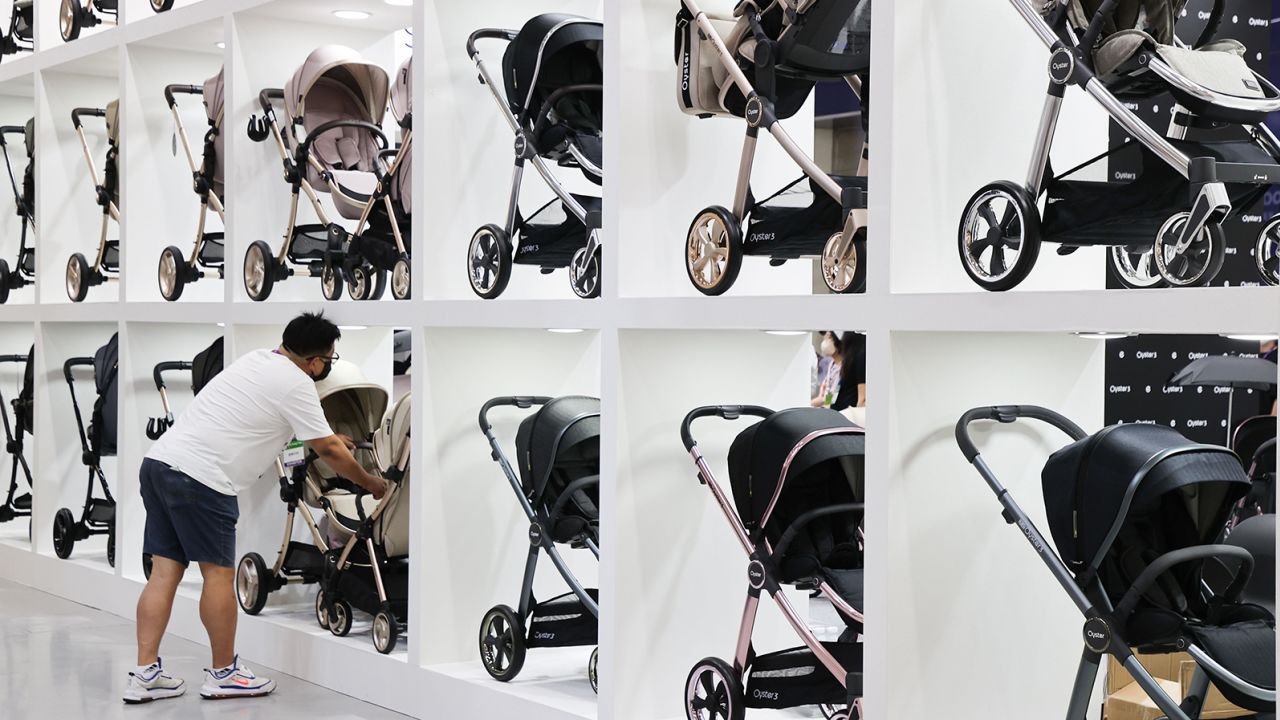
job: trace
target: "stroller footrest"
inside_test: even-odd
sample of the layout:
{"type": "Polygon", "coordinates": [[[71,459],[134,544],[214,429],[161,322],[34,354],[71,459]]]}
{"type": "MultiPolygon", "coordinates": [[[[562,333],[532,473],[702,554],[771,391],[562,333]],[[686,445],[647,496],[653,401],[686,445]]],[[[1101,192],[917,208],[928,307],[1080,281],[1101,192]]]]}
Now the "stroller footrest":
{"type": "Polygon", "coordinates": [[[804,646],[757,657],[748,671],[746,681],[746,706],[753,708],[769,708],[778,709],[817,704],[841,705],[847,703],[850,696],[860,696],[863,650],[861,643],[823,642],[822,646],[835,657],[845,671],[845,679],[849,686],[847,690],[828,668],[822,664],[812,650],[804,646]]]}
{"type": "MultiPolygon", "coordinates": [[[[575,594],[566,594],[537,605],[533,609],[527,623],[528,630],[527,645],[531,647],[565,647],[595,645],[598,641],[598,620],[575,594]]],[[[588,594],[598,601],[598,590],[587,590],[588,594]]]]}
{"type": "Polygon", "coordinates": [[[114,521],[115,513],[115,504],[105,500],[93,499],[88,515],[88,519],[94,523],[99,523],[108,524],[114,521]]]}

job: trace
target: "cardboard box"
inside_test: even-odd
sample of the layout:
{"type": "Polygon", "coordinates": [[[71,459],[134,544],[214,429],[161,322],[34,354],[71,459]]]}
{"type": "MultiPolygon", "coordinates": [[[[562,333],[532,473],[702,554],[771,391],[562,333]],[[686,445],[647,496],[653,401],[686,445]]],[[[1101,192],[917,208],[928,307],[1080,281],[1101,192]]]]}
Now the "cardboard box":
{"type": "MultiPolygon", "coordinates": [[[[1157,720],[1165,715],[1135,681],[1109,695],[1103,706],[1103,720],[1157,720]]],[[[1174,699],[1181,698],[1181,687],[1177,682],[1164,679],[1156,680],[1174,699]]]]}
{"type": "MultiPolygon", "coordinates": [[[[1214,720],[1220,718],[1236,718],[1248,714],[1246,711],[1230,703],[1217,688],[1210,684],[1207,700],[1200,716],[1201,720],[1214,720]]],[[[1184,697],[1190,688],[1197,666],[1193,660],[1187,660],[1181,663],[1180,672],[1180,684],[1182,695],[1179,697],[1184,697]]]]}
{"type": "MultiPolygon", "coordinates": [[[[1191,660],[1190,656],[1184,653],[1167,654],[1135,655],[1139,661],[1151,674],[1155,678],[1179,683],[1182,663],[1191,660]]],[[[1109,696],[1128,686],[1135,681],[1129,672],[1113,657],[1108,656],[1106,691],[1109,696]]],[[[1176,695],[1180,699],[1182,695],[1176,695]]]]}

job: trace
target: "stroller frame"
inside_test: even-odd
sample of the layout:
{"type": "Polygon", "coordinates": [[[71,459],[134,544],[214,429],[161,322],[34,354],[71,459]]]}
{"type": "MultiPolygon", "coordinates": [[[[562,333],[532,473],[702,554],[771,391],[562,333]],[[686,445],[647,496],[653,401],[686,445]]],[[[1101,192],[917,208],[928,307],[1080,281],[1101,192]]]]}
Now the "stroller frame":
{"type": "MultiPolygon", "coordinates": [[[[956,440],[967,461],[974,466],[1001,503],[1005,521],[1019,529],[1085,618],[1084,631],[1086,641],[1066,716],[1067,720],[1084,720],[1091,700],[1097,674],[1104,654],[1116,658],[1169,720],[1197,720],[1211,681],[1204,667],[1212,667],[1216,676],[1248,696],[1275,703],[1275,691],[1255,687],[1220,665],[1197,645],[1191,644],[1185,649],[1198,664],[1188,696],[1200,698],[1194,709],[1189,713],[1162,688],[1107,619],[1114,610],[1106,593],[1100,593],[1099,602],[1092,600],[1078,584],[1066,564],[997,478],[980,454],[969,433],[968,426],[978,420],[1011,424],[1022,419],[1033,419],[1055,427],[1077,442],[1088,436],[1078,425],[1055,411],[1036,406],[992,406],[972,409],[962,416],[955,429],[956,440]]],[[[1169,553],[1156,559],[1140,576],[1117,608],[1136,600],[1152,586],[1164,572],[1179,563],[1214,557],[1241,561],[1241,567],[1227,594],[1242,592],[1253,565],[1253,556],[1243,549],[1220,545],[1203,545],[1169,553]]],[[[1129,501],[1141,480],[1141,475],[1130,485],[1130,492],[1110,531],[1112,538],[1118,533],[1126,518],[1129,501]]],[[[1187,443],[1185,447],[1168,449],[1156,460],[1187,450],[1223,450],[1214,446],[1187,443]]]]}
{"type": "MultiPolygon", "coordinates": [[[[379,545],[374,542],[375,526],[382,516],[402,490],[411,454],[411,442],[405,444],[393,467],[383,472],[381,476],[389,482],[389,490],[368,515],[363,517],[362,498],[369,493],[362,488],[357,492],[356,509],[362,515],[359,528],[351,534],[327,573],[321,578],[316,601],[317,622],[337,636],[345,636],[350,630],[353,614],[351,604],[342,597],[339,587],[341,574],[360,564],[352,556],[360,548],[366,553],[378,598],[379,609],[374,614],[371,634],[376,648],[380,654],[389,654],[395,649],[400,634],[408,629],[407,615],[396,613],[390,600],[384,580],[384,567],[387,563],[386,553],[378,554],[379,545]]],[[[372,451],[378,466],[383,466],[376,449],[371,443],[362,443],[357,447],[372,451]]],[[[326,554],[326,563],[330,563],[332,551],[326,554]]]]}
{"type": "MultiPolygon", "coordinates": [[[[11,424],[8,413],[4,408],[3,399],[0,395],[0,421],[2,421],[5,435],[5,449],[11,456],[11,474],[9,486],[4,502],[0,507],[0,523],[7,522],[19,517],[31,517],[30,495],[26,507],[22,507],[18,501],[19,482],[18,475],[20,469],[26,480],[29,488],[33,488],[33,480],[31,470],[24,454],[24,435],[26,431],[24,415],[20,406],[22,399],[16,398],[10,402],[14,413],[14,419],[11,424]]],[[[25,355],[0,355],[0,364],[7,363],[21,364],[25,368],[29,357],[25,355]]]]}
{"type": "MultiPolygon", "coordinates": [[[[36,238],[36,231],[34,207],[28,206],[14,174],[9,153],[9,145],[5,137],[12,135],[25,135],[25,126],[0,126],[0,151],[3,155],[7,172],[14,192],[18,215],[21,221],[20,247],[14,268],[10,268],[6,260],[0,259],[0,304],[7,302],[10,291],[34,284],[35,274],[27,270],[26,258],[35,252],[33,245],[36,238]],[[27,242],[30,229],[31,243],[27,242]]],[[[35,267],[33,259],[30,267],[35,267]]]]}
{"type": "MultiPolygon", "coordinates": [[[[690,674],[685,703],[689,717],[695,717],[694,694],[705,674],[719,675],[722,682],[731,679],[725,674],[731,671],[733,682],[742,683],[754,652],[752,636],[763,590],[772,597],[784,617],[806,647],[841,686],[848,688],[850,674],[815,635],[783,592],[773,561],[774,556],[781,557],[803,526],[822,517],[863,511],[862,503],[834,505],[805,513],[784,532],[776,549],[765,540],[760,546],[753,543],[730,498],[716,478],[698,447],[691,431],[692,424],[700,418],[717,417],[729,422],[744,417],[769,418],[775,411],[759,406],[743,405],[700,406],[688,413],[681,424],[681,439],[697,469],[699,482],[708,487],[749,559],[747,599],[744,608],[733,664],[730,668],[714,657],[701,661],[690,674]]],[[[813,589],[830,603],[839,613],[858,622],[864,622],[863,614],[851,606],[824,581],[813,589]]],[[[863,717],[862,698],[850,693],[848,707],[842,710],[822,705],[823,715],[831,720],[852,720],[863,717]]],[[[850,432],[844,428],[833,428],[810,435],[804,443],[825,435],[850,432]]]]}
{"type": "MultiPolygon", "coordinates": [[[[758,44],[757,57],[767,58],[762,68],[768,78],[758,91],[744,74],[732,52],[727,47],[711,20],[731,22],[736,18],[711,15],[700,8],[695,0],[681,0],[683,9],[692,18],[681,22],[692,22],[712,44],[723,67],[747,100],[745,114],[746,130],[732,210],[713,205],[701,211],[691,225],[686,243],[686,267],[691,283],[704,295],[721,295],[735,283],[743,255],[764,255],[775,265],[804,257],[820,257],[824,283],[834,293],[861,292],[865,287],[865,248],[868,217],[866,194],[861,188],[845,187],[820,168],[782,126],[774,112],[773,81],[776,71],[773,64],[779,42],[768,38],[759,20],[760,9],[753,2],[740,5],[758,44]],[[754,203],[749,189],[760,129],[766,130],[809,179],[841,206],[844,227],[812,252],[798,253],[760,243],[753,247],[744,247],[743,228],[754,203]],[[702,272],[710,266],[711,272],[705,277],[702,272]]],[[[859,153],[859,177],[867,175],[867,145],[865,136],[859,153]]],[[[845,81],[858,98],[862,97],[862,82],[857,76],[843,76],[845,81]]]]}
{"type": "MultiPolygon", "coordinates": [[[[1280,163],[1264,164],[1229,163],[1210,157],[1189,157],[1169,140],[1185,140],[1189,130],[1204,122],[1176,100],[1167,135],[1163,135],[1129,109],[1094,73],[1092,51],[1120,0],[1103,0],[1083,35],[1078,37],[1067,16],[1070,0],[1009,0],[1051,53],[1048,71],[1050,80],[1025,184],[1001,180],[982,189],[968,202],[960,229],[959,248],[962,264],[972,281],[989,291],[1003,291],[1017,286],[1035,265],[1041,243],[1037,203],[1051,181],[1049,158],[1066,89],[1074,84],[1090,95],[1125,132],[1190,183],[1190,212],[1176,214],[1166,222],[1149,245],[1112,245],[1109,257],[1118,279],[1128,287],[1153,287],[1163,282],[1176,287],[1208,284],[1221,268],[1226,244],[1219,225],[1235,210],[1225,184],[1266,185],[1280,182],[1280,163]],[[1200,272],[1185,277],[1168,268],[1170,258],[1183,256],[1202,235],[1210,243],[1209,258],[1200,272]],[[1001,220],[993,223],[991,236],[976,235],[977,216],[996,217],[992,202],[998,199],[1007,204],[1001,220]],[[1001,261],[984,263],[970,247],[980,243],[998,243],[1001,261]],[[1017,248],[1017,256],[1011,264],[1004,261],[1003,247],[1017,248]],[[1009,237],[1016,219],[1022,237],[1009,237]],[[1045,6],[1044,16],[1037,5],[1045,6]]],[[[1266,97],[1255,100],[1224,95],[1181,76],[1157,54],[1143,51],[1138,59],[1163,80],[1201,102],[1245,113],[1280,111],[1280,90],[1263,76],[1252,73],[1266,97]]],[[[1279,217],[1260,231],[1254,256],[1264,280],[1271,285],[1280,282],[1264,264],[1275,259],[1275,250],[1268,250],[1268,237],[1280,230],[1279,217]]],[[[1274,157],[1280,157],[1280,141],[1264,122],[1240,124],[1274,157]]],[[[1196,46],[1212,39],[1221,24],[1227,0],[1215,0],[1208,24],[1196,46]]],[[[1063,243],[1060,253],[1067,254],[1086,244],[1063,243]]],[[[1093,160],[1103,159],[1121,148],[1112,148],[1093,160]]]]}
{"type": "Polygon", "coordinates": [[[167,387],[163,377],[164,373],[179,372],[190,372],[193,368],[193,363],[189,361],[163,361],[155,365],[153,369],[153,381],[160,397],[164,414],[160,417],[149,418],[146,431],[147,437],[152,440],[157,440],[175,423],[175,417],[170,406],[167,394],[167,387]]]}
{"type": "MultiPolygon", "coordinates": [[[[59,15],[59,27],[62,38],[66,43],[77,39],[83,29],[106,23],[114,25],[118,24],[118,0],[82,0],[67,0],[61,0],[59,15]],[[111,16],[109,20],[98,15],[111,16]]],[[[161,0],[150,0],[154,10],[161,0]]],[[[173,0],[167,0],[171,6],[173,0]]]]}
{"type": "MultiPolygon", "coordinates": [[[[541,265],[536,252],[526,254],[524,259],[512,243],[519,230],[519,200],[526,163],[531,164],[555,195],[557,200],[587,229],[587,243],[576,251],[568,265],[571,288],[578,297],[588,299],[598,297],[601,291],[602,213],[588,212],[578,200],[565,189],[535,145],[538,132],[531,139],[501,93],[501,83],[496,85],[476,46],[476,41],[488,39],[513,42],[519,34],[513,30],[487,28],[474,31],[467,40],[467,53],[477,68],[479,82],[488,88],[515,138],[514,144],[515,158],[505,223],[502,227],[487,225],[478,230],[471,242],[472,249],[486,236],[497,244],[499,268],[489,290],[484,293],[472,283],[473,290],[486,299],[497,298],[505,289],[514,263],[540,265],[545,275],[557,265],[541,265]]],[[[538,127],[542,126],[555,102],[569,94],[603,93],[603,86],[599,84],[575,84],[558,89],[545,101],[538,116],[538,127]]],[[[579,166],[602,177],[604,172],[571,147],[572,156],[579,166]]],[[[582,19],[575,19],[567,22],[595,22],[582,19]]]]}
{"type": "Polygon", "coordinates": [[[74,372],[76,368],[95,367],[94,357],[73,357],[64,362],[63,373],[69,387],[82,450],[82,460],[87,469],[88,479],[84,505],[78,520],[69,508],[60,508],[55,515],[53,529],[54,546],[57,556],[62,559],[69,558],[76,542],[84,540],[94,535],[108,535],[107,558],[109,565],[115,567],[115,518],[116,502],[110,491],[105,475],[101,467],[101,456],[97,449],[91,446],[77,398],[74,372]],[[102,500],[94,497],[95,484],[100,487],[103,495],[102,500]]]}
{"type": "MultiPolygon", "coordinates": [[[[491,399],[484,404],[479,413],[479,425],[491,448],[491,456],[500,466],[530,523],[528,538],[530,543],[521,588],[519,606],[515,611],[505,606],[497,606],[488,612],[481,631],[480,648],[486,669],[496,679],[506,682],[514,678],[521,669],[525,652],[524,619],[530,617],[534,610],[533,586],[540,552],[545,552],[581,606],[599,622],[599,604],[567,566],[550,532],[571,493],[599,483],[598,478],[581,478],[570,484],[562,493],[560,499],[549,512],[534,507],[530,499],[522,488],[520,479],[493,432],[487,413],[497,407],[514,407],[524,410],[545,405],[555,398],[544,396],[508,396],[491,399]],[[485,644],[496,619],[503,620],[510,635],[515,656],[505,674],[495,674],[486,658],[496,649],[485,644]]],[[[600,560],[599,537],[588,528],[580,539],[581,545],[600,560]]],[[[597,674],[598,646],[589,658],[588,673],[593,690],[598,690],[597,674]]],[[[574,420],[580,420],[590,415],[582,415],[574,420]]],[[[576,539],[573,546],[578,547],[576,539]]]]}
{"type": "MultiPolygon", "coordinates": [[[[66,288],[70,299],[74,302],[82,302],[87,296],[89,288],[114,280],[118,280],[119,262],[119,241],[107,241],[110,220],[120,223],[120,211],[106,185],[107,179],[104,171],[103,182],[95,184],[96,201],[103,211],[98,246],[92,266],[83,253],[74,253],[68,260],[65,277],[66,288]],[[118,257],[114,263],[108,261],[108,253],[113,245],[118,257]]],[[[81,117],[85,116],[106,118],[108,112],[103,108],[77,108],[72,110],[71,116],[91,177],[97,182],[97,169],[84,132],[81,117]]]]}
{"type": "MultiPolygon", "coordinates": [[[[320,277],[324,299],[337,300],[341,297],[343,281],[347,282],[353,300],[380,299],[387,283],[386,272],[359,265],[348,267],[353,259],[343,246],[366,231],[373,210],[378,202],[384,202],[399,258],[393,271],[407,279],[410,271],[409,257],[390,194],[393,180],[401,162],[412,150],[411,135],[402,143],[400,151],[393,150],[381,127],[369,122],[354,120],[336,120],[323,123],[298,142],[291,119],[289,132],[282,130],[274,108],[274,102],[284,103],[284,89],[268,88],[260,92],[258,101],[264,116],[251,118],[248,134],[256,143],[272,138],[284,164],[284,179],[292,186],[288,226],[279,256],[274,258],[270,245],[264,241],[254,241],[246,252],[244,264],[245,290],[254,301],[266,300],[275,283],[291,278],[297,270],[304,269],[309,277],[320,277]],[[317,192],[306,177],[307,166],[323,176],[329,175],[310,150],[315,140],[324,134],[341,128],[353,128],[369,134],[378,145],[377,161],[374,165],[378,181],[374,192],[366,203],[354,231],[349,232],[340,224],[331,220],[323,207],[317,192]],[[299,234],[307,231],[327,233],[328,245],[323,260],[294,261],[289,254],[299,234]],[[305,193],[319,220],[319,225],[299,225],[297,221],[300,193],[305,193]],[[390,166],[385,165],[388,154],[395,156],[390,166]]],[[[336,185],[331,185],[332,192],[341,192],[336,185]]],[[[407,294],[408,285],[406,281],[403,286],[407,294]]]]}
{"type": "MultiPolygon", "coordinates": [[[[0,58],[7,54],[15,54],[22,51],[34,52],[33,25],[30,25],[27,34],[19,32],[20,22],[18,6],[19,0],[14,0],[9,23],[8,33],[0,33],[0,58]]],[[[31,12],[34,13],[34,4],[31,4],[31,12]]]]}
{"type": "MultiPolygon", "coordinates": [[[[224,277],[224,262],[209,262],[202,256],[205,245],[210,240],[225,237],[224,233],[206,233],[205,229],[210,207],[216,212],[220,220],[225,224],[225,211],[221,200],[213,190],[211,179],[205,176],[192,151],[188,135],[181,117],[175,95],[182,94],[203,96],[203,88],[195,85],[172,84],[165,87],[164,95],[174,121],[177,134],[192,173],[194,191],[200,199],[200,211],[196,232],[196,239],[189,259],[184,259],[181,250],[175,246],[170,246],[161,252],[158,271],[159,288],[164,299],[171,301],[179,299],[186,284],[197,281],[215,272],[220,279],[224,277]]],[[[221,127],[211,128],[211,132],[221,133],[221,127]]]]}

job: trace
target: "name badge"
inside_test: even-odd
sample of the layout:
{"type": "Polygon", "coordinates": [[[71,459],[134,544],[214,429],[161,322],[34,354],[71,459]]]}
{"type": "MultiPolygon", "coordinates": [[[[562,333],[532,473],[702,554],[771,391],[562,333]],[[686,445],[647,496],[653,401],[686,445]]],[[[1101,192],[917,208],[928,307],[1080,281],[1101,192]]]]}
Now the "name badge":
{"type": "Polygon", "coordinates": [[[292,440],[286,447],[281,456],[282,464],[287,468],[291,468],[300,466],[306,464],[306,450],[303,442],[296,440],[292,440]]]}

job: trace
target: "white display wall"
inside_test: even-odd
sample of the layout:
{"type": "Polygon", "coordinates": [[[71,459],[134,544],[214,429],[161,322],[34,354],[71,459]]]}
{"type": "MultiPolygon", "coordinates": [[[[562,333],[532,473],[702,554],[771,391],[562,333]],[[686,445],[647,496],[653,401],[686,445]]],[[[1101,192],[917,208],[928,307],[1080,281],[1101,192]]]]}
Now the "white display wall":
{"type": "MultiPolygon", "coordinates": [[[[729,120],[696,120],[677,111],[671,43],[675,1],[428,3],[394,7],[379,0],[178,0],[172,12],[154,16],[145,0],[123,1],[123,24],[62,44],[50,2],[39,1],[36,52],[0,61],[0,123],[37,117],[38,286],[15,291],[0,311],[0,353],[36,351],[36,433],[27,443],[36,478],[34,544],[26,544],[24,522],[0,528],[0,576],[131,618],[140,586],[141,515],[135,473],[147,446],[145,419],[160,412],[149,368],[161,359],[189,357],[221,333],[230,358],[277,343],[280,328],[299,311],[321,308],[346,329],[338,351],[390,389],[393,328],[413,329],[414,431],[410,624],[406,642],[390,657],[376,654],[361,624],[345,639],[322,632],[309,615],[310,589],[292,589],[258,617],[241,617],[240,651],[255,662],[416,717],[659,720],[680,717],[684,675],[704,655],[729,656],[745,589],[742,555],[678,440],[682,414],[701,403],[805,404],[807,341],[766,330],[863,329],[868,335],[866,711],[869,718],[1060,716],[1079,650],[1077,620],[954,445],[952,423],[970,405],[1040,401],[1095,429],[1102,417],[1102,346],[1071,333],[1104,330],[1174,333],[1280,332],[1280,292],[1258,287],[1106,292],[1101,254],[1045,255],[1024,292],[982,295],[965,280],[954,251],[960,210],[968,196],[991,179],[1024,177],[1043,94],[1046,54],[1007,3],[881,2],[876,13],[868,292],[862,296],[814,297],[810,264],[746,260],[739,285],[726,298],[698,298],[685,276],[682,251],[689,222],[702,206],[730,202],[744,128],[729,120]],[[326,41],[351,45],[392,71],[409,52],[402,28],[412,25],[415,61],[414,296],[408,301],[322,303],[317,281],[298,276],[278,286],[268,303],[251,303],[242,285],[242,254],[254,239],[280,247],[289,193],[273,147],[249,141],[244,131],[262,86],[281,86],[307,51],[326,41]],[[566,276],[516,267],[507,299],[482,303],[466,287],[464,254],[474,228],[502,219],[513,157],[507,128],[463,49],[468,33],[482,26],[514,27],[541,10],[584,13],[606,20],[607,119],[603,298],[572,300],[566,276]],[[583,670],[589,649],[530,652],[523,675],[507,685],[490,681],[476,658],[479,619],[493,603],[516,601],[525,524],[475,421],[488,397],[516,393],[597,393],[602,399],[602,562],[573,562],[602,598],[599,699],[592,695],[583,670]],[[161,94],[165,82],[199,83],[226,65],[227,280],[202,279],[177,303],[162,303],[155,283],[158,252],[170,243],[190,251],[198,206],[184,158],[172,153],[172,127],[161,94]],[[79,543],[69,562],[54,558],[50,527],[57,508],[81,503],[86,479],[61,362],[93,351],[114,332],[121,332],[121,451],[105,467],[119,505],[118,567],[105,563],[105,537],[79,543]],[[69,304],[62,279],[68,254],[93,250],[101,218],[70,121],[70,108],[122,97],[122,187],[124,251],[122,281],[93,288],[85,304],[69,304]],[[983,643],[971,630],[998,621],[1013,631],[983,643]],[[364,9],[366,21],[337,21],[338,9],[364,9]]],[[[980,439],[1029,510],[1037,507],[1037,462],[1057,438],[1016,431],[980,439]]],[[[274,556],[285,515],[273,483],[264,481],[243,499],[239,549],[274,556]]],[[[1094,153],[1105,125],[1086,99],[1073,92],[1061,127],[1058,166],[1094,153]]],[[[180,591],[171,631],[202,643],[194,577],[180,591]]],[[[761,191],[799,175],[764,137],[756,169],[761,191]]],[[[717,471],[736,426],[707,419],[695,431],[717,471]]],[[[0,187],[0,255],[16,254],[18,226],[0,187]]],[[[792,643],[792,635],[766,609],[759,643],[792,643]]],[[[193,143],[205,131],[198,99],[180,97],[193,143]]],[[[786,123],[804,148],[812,144],[811,110],[786,123]]],[[[90,120],[88,136],[100,167],[106,132],[90,120]]],[[[190,396],[179,379],[169,385],[178,419],[190,396]]],[[[509,443],[520,415],[502,414],[496,430],[509,443]]],[[[527,174],[526,197],[547,197],[537,176],[527,174]]],[[[545,561],[539,596],[559,586],[545,561]]],[[[498,76],[503,48],[481,47],[498,76]]],[[[92,404],[91,380],[78,383],[83,408],[92,404]]],[[[16,380],[0,367],[6,400],[16,380]]]]}

